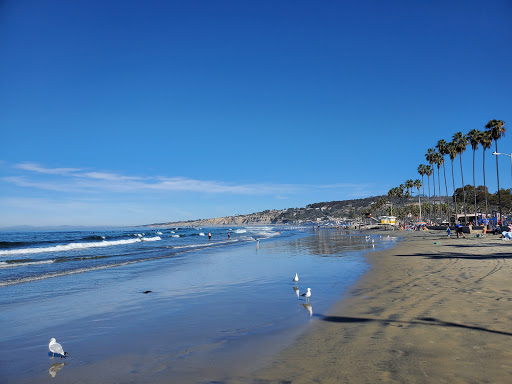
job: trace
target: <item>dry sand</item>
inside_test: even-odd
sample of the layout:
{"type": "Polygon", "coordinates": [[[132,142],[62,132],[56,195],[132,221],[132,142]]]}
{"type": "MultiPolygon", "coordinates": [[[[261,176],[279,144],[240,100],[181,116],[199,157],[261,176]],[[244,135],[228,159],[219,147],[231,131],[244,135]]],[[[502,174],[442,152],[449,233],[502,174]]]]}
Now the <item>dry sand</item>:
{"type": "MultiPolygon", "coordinates": [[[[442,232],[403,232],[404,240],[394,248],[368,254],[367,258],[372,268],[351,291],[350,296],[333,307],[327,316],[319,316],[309,331],[292,346],[276,356],[270,366],[241,382],[268,383],[512,383],[512,241],[506,241],[492,235],[482,238],[446,238],[442,232]]],[[[314,296],[311,301],[314,307],[314,296]]]]}

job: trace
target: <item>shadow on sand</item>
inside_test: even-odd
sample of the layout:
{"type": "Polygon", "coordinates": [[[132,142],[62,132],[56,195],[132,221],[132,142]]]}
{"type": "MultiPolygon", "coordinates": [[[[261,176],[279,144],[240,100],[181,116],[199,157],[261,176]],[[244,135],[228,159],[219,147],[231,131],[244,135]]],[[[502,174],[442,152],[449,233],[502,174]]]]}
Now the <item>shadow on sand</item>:
{"type": "Polygon", "coordinates": [[[512,332],[507,332],[494,330],[483,327],[466,325],[444,321],[430,317],[424,317],[411,321],[402,321],[390,319],[382,319],[359,317],[333,316],[323,316],[319,315],[323,321],[338,323],[362,323],[375,322],[383,324],[381,325],[400,324],[420,325],[429,326],[454,327],[497,334],[508,336],[512,336],[512,332]]]}
{"type": "Polygon", "coordinates": [[[442,254],[415,253],[417,254],[409,254],[395,255],[398,257],[422,257],[432,259],[467,259],[476,260],[499,259],[505,259],[512,258],[512,253],[508,254],[502,253],[496,253],[484,255],[460,255],[448,253],[442,254]]]}

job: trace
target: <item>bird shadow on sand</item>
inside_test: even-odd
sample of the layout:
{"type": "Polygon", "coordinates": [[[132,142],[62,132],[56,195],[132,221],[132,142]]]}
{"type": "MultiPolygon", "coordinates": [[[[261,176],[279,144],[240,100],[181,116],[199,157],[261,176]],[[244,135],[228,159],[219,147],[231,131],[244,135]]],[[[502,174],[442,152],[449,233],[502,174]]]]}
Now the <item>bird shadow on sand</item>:
{"type": "Polygon", "coordinates": [[[467,325],[445,321],[430,317],[423,317],[410,321],[404,321],[389,319],[381,319],[361,317],[335,316],[325,316],[319,315],[323,321],[337,323],[362,323],[375,322],[386,326],[398,324],[399,326],[408,325],[431,326],[460,328],[464,329],[473,330],[497,334],[507,336],[512,336],[512,332],[508,332],[489,329],[484,327],[467,325]]]}

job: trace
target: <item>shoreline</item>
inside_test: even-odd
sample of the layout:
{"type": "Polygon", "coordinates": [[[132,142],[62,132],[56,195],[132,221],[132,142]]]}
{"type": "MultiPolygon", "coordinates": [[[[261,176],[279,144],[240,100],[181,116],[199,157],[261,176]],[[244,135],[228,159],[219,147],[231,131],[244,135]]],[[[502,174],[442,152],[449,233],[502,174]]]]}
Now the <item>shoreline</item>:
{"type": "MultiPolygon", "coordinates": [[[[313,327],[301,336],[290,346],[275,356],[267,367],[254,373],[252,377],[232,381],[234,382],[350,383],[396,382],[409,383],[484,383],[512,383],[512,305],[511,266],[512,244],[492,235],[481,238],[470,237],[458,239],[454,237],[448,239],[443,232],[424,232],[400,232],[402,239],[394,248],[364,254],[371,268],[348,292],[346,296],[323,315],[319,315],[313,327]]],[[[374,230],[367,233],[377,234],[374,230]]]]}

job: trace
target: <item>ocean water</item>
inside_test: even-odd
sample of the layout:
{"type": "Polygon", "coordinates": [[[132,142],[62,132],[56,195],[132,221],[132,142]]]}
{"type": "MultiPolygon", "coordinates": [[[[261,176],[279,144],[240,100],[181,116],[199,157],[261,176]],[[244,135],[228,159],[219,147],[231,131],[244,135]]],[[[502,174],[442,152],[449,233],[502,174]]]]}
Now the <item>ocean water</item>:
{"type": "Polygon", "coordinates": [[[162,258],[168,258],[190,250],[223,246],[276,236],[279,232],[270,227],[254,227],[249,229],[243,228],[212,228],[208,229],[196,228],[151,229],[147,228],[113,229],[106,229],[82,231],[34,232],[0,232],[0,287],[13,284],[106,268],[162,258]],[[208,233],[212,233],[212,238],[208,240],[208,233]]]}
{"type": "Polygon", "coordinates": [[[32,383],[53,381],[106,383],[113,382],[172,382],[189,383],[210,382],[242,376],[261,365],[324,314],[368,268],[362,254],[394,245],[396,238],[388,236],[368,236],[333,229],[260,227],[233,228],[101,229],[93,231],[0,233],[0,346],[0,382],[32,383]],[[71,355],[61,361],[48,356],[48,340],[54,336],[71,355]],[[309,303],[299,295],[309,287],[313,291],[309,303]],[[295,272],[299,274],[299,283],[291,282],[295,272]]]}

